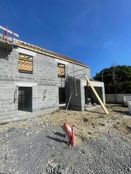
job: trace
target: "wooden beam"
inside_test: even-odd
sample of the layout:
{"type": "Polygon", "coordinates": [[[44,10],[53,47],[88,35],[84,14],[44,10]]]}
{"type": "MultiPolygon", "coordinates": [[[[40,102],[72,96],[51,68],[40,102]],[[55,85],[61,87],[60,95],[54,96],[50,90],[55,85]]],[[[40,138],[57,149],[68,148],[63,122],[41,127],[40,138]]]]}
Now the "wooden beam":
{"type": "Polygon", "coordinates": [[[47,52],[44,52],[42,48],[42,51],[38,49],[40,48],[36,47],[38,48],[33,48],[33,46],[31,47],[30,45],[30,48],[28,44],[28,47],[26,44],[24,45],[21,44],[20,41],[15,39],[15,45],[21,48],[22,48],[33,51],[37,53],[38,53],[52,57],[58,59],[63,60],[67,62],[73,63],[77,65],[79,65],[83,67],[89,68],[89,67],[80,63],[78,63],[74,61],[64,58],[61,57],[47,52]]]}
{"type": "Polygon", "coordinates": [[[95,95],[102,107],[106,114],[108,115],[109,113],[104,104],[97,93],[94,87],[91,83],[87,75],[85,75],[85,77],[88,83],[95,95]]]}

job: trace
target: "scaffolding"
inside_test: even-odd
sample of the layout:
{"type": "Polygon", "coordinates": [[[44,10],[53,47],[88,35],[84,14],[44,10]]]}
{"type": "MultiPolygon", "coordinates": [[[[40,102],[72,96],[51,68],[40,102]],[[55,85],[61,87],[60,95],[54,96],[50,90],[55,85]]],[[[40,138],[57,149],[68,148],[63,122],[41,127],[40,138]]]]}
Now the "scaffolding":
{"type": "Polygon", "coordinates": [[[10,30],[6,27],[4,27],[0,25],[0,41],[2,41],[4,43],[12,45],[14,44],[14,41],[15,37],[19,38],[19,35],[16,33],[10,30]]]}

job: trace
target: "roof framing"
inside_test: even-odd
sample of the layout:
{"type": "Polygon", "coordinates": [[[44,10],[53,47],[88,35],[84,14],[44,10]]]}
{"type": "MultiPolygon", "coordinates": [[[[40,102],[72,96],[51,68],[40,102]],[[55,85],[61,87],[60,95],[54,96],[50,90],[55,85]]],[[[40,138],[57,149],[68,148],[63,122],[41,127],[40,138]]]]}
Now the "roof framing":
{"type": "Polygon", "coordinates": [[[76,60],[60,54],[56,53],[52,51],[50,51],[46,49],[41,48],[37,46],[33,45],[29,43],[18,40],[15,39],[14,44],[15,45],[18,47],[33,51],[41,54],[49,56],[55,58],[66,61],[71,63],[75,63],[74,64],[89,68],[90,67],[86,65],[81,63],[78,61],[76,61],[76,60]]]}

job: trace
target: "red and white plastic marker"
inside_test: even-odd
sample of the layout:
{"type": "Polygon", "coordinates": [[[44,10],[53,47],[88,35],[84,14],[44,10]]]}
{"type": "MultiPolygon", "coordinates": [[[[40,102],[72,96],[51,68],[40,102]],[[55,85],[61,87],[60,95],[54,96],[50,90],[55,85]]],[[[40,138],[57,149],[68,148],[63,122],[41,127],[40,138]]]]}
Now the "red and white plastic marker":
{"type": "Polygon", "coordinates": [[[63,126],[64,126],[65,131],[68,137],[69,141],[72,147],[73,145],[74,147],[74,125],[71,127],[68,125],[66,121],[65,121],[63,126]]]}
{"type": "Polygon", "coordinates": [[[74,124],[71,129],[71,141],[70,141],[72,146],[74,146],[74,124]]]}

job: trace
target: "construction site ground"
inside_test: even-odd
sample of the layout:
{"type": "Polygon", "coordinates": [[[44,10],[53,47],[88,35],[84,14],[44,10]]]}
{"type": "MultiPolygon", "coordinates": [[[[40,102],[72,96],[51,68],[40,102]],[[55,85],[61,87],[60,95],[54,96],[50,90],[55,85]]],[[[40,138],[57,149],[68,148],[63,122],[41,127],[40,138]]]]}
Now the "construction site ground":
{"type": "Polygon", "coordinates": [[[0,125],[0,174],[72,174],[131,174],[131,117],[128,113],[128,108],[121,105],[107,105],[107,109],[109,110],[109,115],[105,114],[101,107],[88,111],[81,112],[77,111],[70,111],[60,110],[56,112],[48,114],[42,114],[35,118],[30,119],[23,121],[9,123],[0,125]],[[66,138],[63,128],[63,124],[66,119],[70,126],[75,125],[75,147],[70,147],[66,138]]]}

